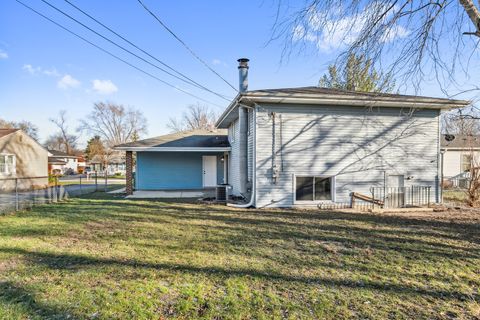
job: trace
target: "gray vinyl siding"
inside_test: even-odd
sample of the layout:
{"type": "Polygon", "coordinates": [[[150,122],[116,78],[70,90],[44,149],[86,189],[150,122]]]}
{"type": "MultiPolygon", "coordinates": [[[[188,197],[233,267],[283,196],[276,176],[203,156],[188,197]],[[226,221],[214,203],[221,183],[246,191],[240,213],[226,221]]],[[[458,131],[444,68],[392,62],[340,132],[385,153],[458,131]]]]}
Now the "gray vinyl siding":
{"type": "Polygon", "coordinates": [[[248,114],[248,128],[247,135],[248,133],[247,142],[247,159],[248,177],[248,181],[251,185],[253,178],[253,169],[254,165],[253,156],[254,140],[253,127],[252,127],[254,123],[253,121],[254,119],[255,113],[253,109],[249,109],[248,114]]]}
{"type": "Polygon", "coordinates": [[[437,201],[438,189],[438,160],[439,110],[416,110],[412,114],[410,109],[391,108],[337,107],[326,107],[303,105],[265,105],[257,108],[256,157],[256,207],[288,207],[294,205],[294,176],[316,176],[335,177],[334,202],[350,202],[350,192],[357,192],[369,195],[371,186],[383,186],[385,174],[390,175],[396,174],[413,177],[405,182],[405,186],[414,185],[432,185],[432,201],[437,201]],[[276,162],[278,177],[275,184],[272,177],[272,139],[273,133],[271,112],[275,112],[276,162]]]}
{"type": "Polygon", "coordinates": [[[231,194],[236,195],[240,195],[240,163],[239,158],[240,160],[239,139],[239,123],[238,118],[230,125],[228,132],[230,145],[231,145],[231,150],[229,176],[229,183],[232,187],[231,194]]]}

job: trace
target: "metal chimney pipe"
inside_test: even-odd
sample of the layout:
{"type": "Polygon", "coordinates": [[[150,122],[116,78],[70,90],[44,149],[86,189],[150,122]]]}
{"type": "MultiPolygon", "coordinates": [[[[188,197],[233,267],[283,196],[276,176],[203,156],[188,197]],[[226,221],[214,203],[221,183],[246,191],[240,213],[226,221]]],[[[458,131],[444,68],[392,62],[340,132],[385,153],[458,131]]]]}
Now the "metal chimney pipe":
{"type": "Polygon", "coordinates": [[[239,68],[239,91],[240,93],[245,92],[248,90],[248,71],[249,67],[248,65],[249,59],[245,58],[241,58],[237,60],[239,63],[238,70],[239,68]]]}

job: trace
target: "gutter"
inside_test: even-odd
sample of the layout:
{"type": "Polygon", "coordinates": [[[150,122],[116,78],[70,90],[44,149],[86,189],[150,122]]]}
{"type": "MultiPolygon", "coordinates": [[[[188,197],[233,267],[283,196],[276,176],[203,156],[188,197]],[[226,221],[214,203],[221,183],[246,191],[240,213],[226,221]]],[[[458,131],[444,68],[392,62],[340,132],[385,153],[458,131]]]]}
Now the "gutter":
{"type": "Polygon", "coordinates": [[[225,119],[237,105],[241,105],[242,100],[255,103],[280,103],[305,104],[335,106],[353,106],[374,107],[411,108],[451,110],[452,109],[465,107],[471,104],[471,101],[428,98],[417,99],[408,97],[403,98],[393,97],[376,97],[366,96],[362,97],[352,96],[324,95],[318,95],[296,94],[295,96],[281,95],[273,96],[268,93],[250,93],[248,92],[243,94],[239,93],[233,100],[217,121],[215,126],[219,127],[225,119]]]}
{"type": "MultiPolygon", "coordinates": [[[[251,107],[247,108],[252,108],[254,111],[253,121],[252,125],[253,131],[253,139],[254,143],[252,159],[253,163],[252,166],[252,190],[250,199],[248,203],[244,204],[236,204],[228,203],[227,201],[227,206],[231,207],[240,208],[248,208],[254,206],[256,195],[256,141],[256,109],[251,107]]],[[[248,175],[248,170],[247,173],[248,175]]]]}
{"type": "Polygon", "coordinates": [[[231,147],[115,147],[114,150],[133,151],[139,151],[160,152],[220,152],[231,151],[231,147]]]}
{"type": "Polygon", "coordinates": [[[394,107],[398,108],[407,107],[430,109],[447,109],[460,108],[469,105],[468,101],[438,101],[433,100],[427,101],[412,101],[411,99],[399,100],[388,99],[351,98],[327,97],[267,97],[251,96],[250,98],[256,102],[273,103],[311,104],[322,105],[336,106],[340,105],[347,106],[383,107],[394,107]]]}

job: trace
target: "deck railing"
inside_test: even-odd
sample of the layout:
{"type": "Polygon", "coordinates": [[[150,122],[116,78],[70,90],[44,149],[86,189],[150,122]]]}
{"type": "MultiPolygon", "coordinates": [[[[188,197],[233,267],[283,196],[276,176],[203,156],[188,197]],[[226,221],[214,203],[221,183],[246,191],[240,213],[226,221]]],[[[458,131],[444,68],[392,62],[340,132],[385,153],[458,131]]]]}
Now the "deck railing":
{"type": "Polygon", "coordinates": [[[381,202],[381,207],[386,208],[402,208],[409,207],[430,206],[431,202],[431,186],[411,186],[407,187],[373,187],[370,189],[372,198],[381,202]]]}

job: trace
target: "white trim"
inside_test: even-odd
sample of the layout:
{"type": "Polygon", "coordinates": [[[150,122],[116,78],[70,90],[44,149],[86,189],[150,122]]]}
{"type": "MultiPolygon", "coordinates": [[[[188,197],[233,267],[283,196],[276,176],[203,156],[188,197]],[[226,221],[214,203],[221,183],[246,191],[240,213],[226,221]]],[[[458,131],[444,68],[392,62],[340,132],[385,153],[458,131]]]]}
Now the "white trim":
{"type": "Polygon", "coordinates": [[[0,175],[3,176],[15,176],[16,174],[16,154],[8,153],[0,153],[0,157],[4,156],[5,158],[5,168],[8,168],[7,165],[6,157],[11,156],[13,157],[12,168],[11,172],[0,172],[0,175]]]}
{"type": "Polygon", "coordinates": [[[304,96],[306,97],[252,97],[256,102],[275,103],[307,104],[337,106],[337,105],[352,106],[361,106],[384,107],[404,108],[407,107],[425,109],[436,109],[449,110],[455,108],[465,107],[469,103],[465,104],[448,102],[430,101],[416,101],[399,99],[397,100],[383,100],[367,97],[369,98],[350,98],[344,99],[337,97],[310,97],[304,96]]]}
{"type": "Polygon", "coordinates": [[[419,97],[391,97],[355,96],[324,94],[296,94],[292,95],[277,93],[278,94],[267,93],[257,93],[247,94],[239,94],[235,97],[216,122],[216,127],[220,128],[224,126],[224,122],[231,112],[244,100],[248,103],[278,103],[301,104],[340,106],[358,106],[377,107],[408,108],[431,109],[448,110],[465,107],[471,103],[470,101],[458,100],[451,100],[439,98],[419,97]]]}
{"type": "MultiPolygon", "coordinates": [[[[299,174],[301,175],[292,174],[293,178],[293,188],[292,193],[293,201],[293,205],[313,205],[325,203],[331,204],[336,202],[336,176],[328,176],[320,174],[319,175],[315,174],[299,174]],[[311,200],[313,201],[305,200],[296,200],[296,177],[314,177],[327,178],[331,179],[331,200],[311,200]]],[[[315,188],[312,193],[315,194],[315,188]]]]}
{"type": "Polygon", "coordinates": [[[480,151],[480,147],[441,147],[440,149],[442,152],[442,150],[446,152],[449,151],[480,151]]]}
{"type": "Polygon", "coordinates": [[[232,150],[230,147],[115,147],[114,149],[118,150],[133,151],[137,151],[158,152],[223,152],[232,150]]]}

